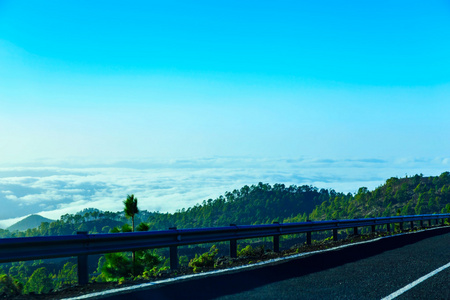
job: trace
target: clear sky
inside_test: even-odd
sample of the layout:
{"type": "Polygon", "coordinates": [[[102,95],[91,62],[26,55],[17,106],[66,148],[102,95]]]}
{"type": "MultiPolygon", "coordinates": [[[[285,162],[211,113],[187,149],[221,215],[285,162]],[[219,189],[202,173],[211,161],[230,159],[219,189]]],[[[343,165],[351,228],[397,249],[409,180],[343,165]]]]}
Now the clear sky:
{"type": "Polygon", "coordinates": [[[24,163],[45,161],[47,165],[68,160],[84,165],[101,161],[222,157],[283,158],[384,160],[389,161],[434,160],[437,175],[449,168],[450,128],[450,3],[446,1],[142,1],[22,1],[2,0],[0,7],[0,166],[17,166],[24,163]]]}
{"type": "Polygon", "coordinates": [[[1,127],[0,162],[19,161],[41,158],[117,158],[226,155],[358,157],[411,156],[444,156],[448,153],[450,70],[450,5],[447,1],[308,1],[128,1],[35,1],[0,1],[0,122],[1,127]]]}

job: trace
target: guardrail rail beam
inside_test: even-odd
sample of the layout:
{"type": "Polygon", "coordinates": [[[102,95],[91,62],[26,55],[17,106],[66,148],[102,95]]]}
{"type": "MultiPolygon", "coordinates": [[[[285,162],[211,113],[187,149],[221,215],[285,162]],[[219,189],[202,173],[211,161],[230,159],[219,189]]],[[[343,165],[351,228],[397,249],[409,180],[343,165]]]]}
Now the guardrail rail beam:
{"type": "Polygon", "coordinates": [[[79,232],[75,235],[10,238],[0,239],[0,263],[76,256],[78,260],[78,281],[80,285],[88,283],[88,255],[162,248],[170,248],[170,267],[173,271],[178,268],[178,246],[230,241],[230,257],[237,258],[237,240],[267,237],[273,237],[273,250],[276,252],[280,251],[280,236],[292,234],[306,234],[306,245],[312,245],[312,232],[332,230],[334,242],[338,239],[338,230],[353,229],[354,234],[358,234],[358,227],[371,227],[373,233],[377,227],[386,225],[388,233],[391,229],[391,224],[398,223],[401,230],[404,222],[410,222],[412,229],[415,221],[419,221],[422,228],[426,220],[431,227],[432,220],[443,223],[445,219],[449,220],[450,214],[444,214],[388,217],[359,219],[322,221],[311,221],[295,223],[256,225],[243,225],[237,226],[231,223],[229,227],[185,229],[170,228],[169,230],[141,232],[98,234],[89,234],[85,232],[79,232]]]}

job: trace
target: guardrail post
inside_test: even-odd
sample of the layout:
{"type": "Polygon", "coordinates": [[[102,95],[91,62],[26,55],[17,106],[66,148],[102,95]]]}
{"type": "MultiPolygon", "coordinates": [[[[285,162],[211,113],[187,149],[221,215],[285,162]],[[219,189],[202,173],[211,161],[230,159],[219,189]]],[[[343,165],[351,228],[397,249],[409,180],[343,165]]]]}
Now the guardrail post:
{"type": "Polygon", "coordinates": [[[391,231],[390,224],[391,223],[388,223],[386,224],[387,232],[390,232],[391,231]]]}
{"type": "Polygon", "coordinates": [[[424,224],[423,220],[420,220],[420,227],[423,228],[424,228],[424,224]]]}
{"type": "MultiPolygon", "coordinates": [[[[177,248],[179,248],[175,245],[169,247],[169,254],[170,268],[171,270],[175,270],[178,269],[178,252],[177,248]]],[[[169,230],[177,230],[177,227],[170,227],[169,230]]]]}
{"type": "Polygon", "coordinates": [[[236,239],[232,239],[231,241],[230,239],[230,257],[232,258],[236,258],[237,256],[237,241],[236,239]]]}
{"type": "Polygon", "coordinates": [[[371,225],[371,233],[375,233],[376,231],[376,227],[375,229],[376,225],[371,225]]]}
{"type": "Polygon", "coordinates": [[[414,229],[414,221],[411,221],[410,224],[410,228],[411,230],[414,229]]]}
{"type": "MultiPolygon", "coordinates": [[[[77,260],[78,283],[80,285],[87,285],[89,281],[88,266],[88,255],[78,255],[77,260]]],[[[86,231],[79,231],[78,230],[77,235],[84,235],[87,237],[88,232],[86,231]]]]}
{"type": "MultiPolygon", "coordinates": [[[[235,239],[231,239],[230,242],[230,248],[229,253],[230,251],[230,257],[232,258],[236,258],[237,256],[237,240],[235,239]]],[[[230,226],[236,226],[236,224],[230,224],[230,226]]]]}
{"type": "MultiPolygon", "coordinates": [[[[338,233],[337,228],[335,229],[333,229],[333,241],[337,241],[338,239],[338,233]]],[[[336,226],[338,226],[338,222],[336,222],[336,226]]],[[[337,219],[332,219],[335,220],[337,219]]]]}
{"type": "Polygon", "coordinates": [[[431,227],[432,227],[432,221],[430,218],[428,221],[428,226],[431,227]]]}
{"type": "Polygon", "coordinates": [[[280,253],[279,244],[279,237],[280,236],[276,235],[274,236],[273,237],[273,251],[278,253],[279,251],[280,253]]]}
{"type": "Polygon", "coordinates": [[[353,229],[353,233],[354,235],[358,235],[358,227],[354,227],[353,229]]]}
{"type": "MultiPolygon", "coordinates": [[[[277,253],[280,252],[279,247],[279,235],[274,235],[273,238],[273,251],[277,253]]],[[[279,225],[279,222],[273,222],[273,224],[275,224],[279,225]]],[[[280,232],[280,227],[279,230],[280,232]]]]}
{"type": "Polygon", "coordinates": [[[399,226],[400,231],[403,231],[403,222],[401,222],[400,221],[399,226]]]}
{"type": "MultiPolygon", "coordinates": [[[[306,243],[307,245],[311,245],[312,239],[312,234],[311,232],[307,232],[306,235],[306,243]]],[[[312,222],[311,220],[307,220],[307,222],[312,222]]]]}
{"type": "Polygon", "coordinates": [[[170,246],[170,268],[171,270],[175,270],[178,269],[178,255],[177,246],[170,246]]]}

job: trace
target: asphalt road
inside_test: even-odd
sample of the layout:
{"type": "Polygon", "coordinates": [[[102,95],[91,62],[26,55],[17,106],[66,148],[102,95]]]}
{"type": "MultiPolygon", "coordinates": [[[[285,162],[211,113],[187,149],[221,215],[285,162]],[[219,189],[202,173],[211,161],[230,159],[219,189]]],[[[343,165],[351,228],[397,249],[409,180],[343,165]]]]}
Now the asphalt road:
{"type": "MultiPolygon", "coordinates": [[[[389,295],[450,262],[450,227],[385,239],[309,256],[273,265],[227,274],[217,275],[205,278],[194,279],[128,294],[122,294],[108,297],[108,299],[219,299],[223,300],[238,299],[381,299],[389,295]]],[[[427,279],[394,299],[450,299],[450,267],[427,279]]]]}

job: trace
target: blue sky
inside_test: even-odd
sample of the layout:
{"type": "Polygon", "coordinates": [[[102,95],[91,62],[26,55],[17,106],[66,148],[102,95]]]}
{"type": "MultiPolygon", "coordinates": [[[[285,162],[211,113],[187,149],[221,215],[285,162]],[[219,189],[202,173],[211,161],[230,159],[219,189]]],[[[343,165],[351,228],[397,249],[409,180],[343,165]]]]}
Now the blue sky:
{"type": "MultiPolygon", "coordinates": [[[[406,174],[412,168],[397,162],[432,161],[434,169],[426,169],[432,176],[448,170],[450,121],[450,5],[448,1],[307,1],[128,1],[4,1],[0,2],[0,164],[6,168],[22,166],[60,166],[68,161],[84,167],[101,163],[123,161],[220,158],[225,157],[245,162],[245,158],[269,159],[346,160],[379,160],[396,162],[396,176],[406,174]]],[[[372,165],[367,165],[367,174],[373,172],[372,165]]]]}
{"type": "MultiPolygon", "coordinates": [[[[371,3],[347,0],[345,4],[332,1],[317,1],[313,3],[298,1],[245,1],[202,2],[172,1],[157,3],[150,1],[132,1],[126,5],[118,1],[29,1],[25,2],[3,1],[1,8],[1,37],[31,55],[29,63],[39,72],[45,72],[59,77],[63,75],[88,75],[94,78],[106,75],[124,75],[131,81],[133,75],[172,75],[208,77],[212,73],[232,81],[240,80],[239,76],[263,79],[277,78],[283,81],[294,79],[305,81],[327,81],[376,86],[424,86],[448,83],[449,73],[444,66],[450,62],[447,54],[450,5],[447,1],[394,1],[379,1],[371,3]]],[[[24,60],[23,53],[16,53],[17,58],[24,60]]]]}

